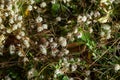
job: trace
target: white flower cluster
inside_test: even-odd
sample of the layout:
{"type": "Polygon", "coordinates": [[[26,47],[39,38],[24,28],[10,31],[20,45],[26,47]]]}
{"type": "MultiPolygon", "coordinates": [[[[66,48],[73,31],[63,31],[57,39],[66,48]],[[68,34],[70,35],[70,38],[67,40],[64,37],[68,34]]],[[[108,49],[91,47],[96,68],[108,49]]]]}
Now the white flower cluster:
{"type": "MultiPolygon", "coordinates": [[[[0,46],[4,46],[4,42],[5,43],[9,42],[7,39],[10,38],[12,39],[10,40],[14,42],[12,43],[10,42],[11,44],[7,45],[9,46],[9,52],[11,55],[15,53],[18,53],[18,56],[26,56],[22,54],[21,50],[19,50],[17,49],[28,48],[30,47],[29,40],[29,39],[25,37],[27,37],[25,31],[26,29],[23,25],[23,15],[20,14],[20,9],[18,4],[18,0],[8,0],[10,1],[5,2],[7,1],[0,1],[1,2],[0,5],[0,33],[1,31],[2,35],[0,35],[0,46]],[[21,40],[21,44],[19,44],[13,40],[17,40],[15,39],[20,40],[21,40]],[[15,38],[13,39],[10,37],[8,36],[11,35],[11,34],[15,36],[15,38]],[[20,48],[17,48],[18,47],[20,48]]],[[[0,50],[1,54],[3,52],[1,47],[0,50]]],[[[29,9],[31,9],[31,6],[28,6],[29,9]]]]}
{"type": "Polygon", "coordinates": [[[71,58],[69,59],[68,57],[64,57],[63,59],[62,57],[62,61],[60,67],[61,65],[61,68],[57,68],[55,71],[54,75],[55,79],[58,75],[61,75],[69,72],[73,72],[77,70],[77,67],[80,61],[79,57],[78,60],[73,59],[75,58],[71,58]]]}
{"type": "Polygon", "coordinates": [[[119,69],[120,71],[120,65],[119,64],[115,64],[114,70],[117,72],[119,69]]]}
{"type": "Polygon", "coordinates": [[[102,29],[100,34],[103,39],[110,39],[111,37],[111,26],[108,24],[102,24],[101,27],[102,29]]]}

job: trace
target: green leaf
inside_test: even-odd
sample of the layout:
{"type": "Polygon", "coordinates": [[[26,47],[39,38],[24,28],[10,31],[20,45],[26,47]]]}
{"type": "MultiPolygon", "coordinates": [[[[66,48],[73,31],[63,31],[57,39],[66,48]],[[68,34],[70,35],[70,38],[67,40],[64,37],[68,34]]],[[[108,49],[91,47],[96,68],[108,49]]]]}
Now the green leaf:
{"type": "Polygon", "coordinates": [[[53,12],[57,12],[59,10],[60,6],[60,4],[58,3],[52,5],[52,10],[53,12]]]}
{"type": "Polygon", "coordinates": [[[61,79],[64,80],[69,80],[68,76],[65,76],[61,79]]]}
{"type": "Polygon", "coordinates": [[[82,35],[81,39],[86,42],[88,42],[89,39],[90,41],[90,33],[88,32],[83,32],[82,35]]]}
{"type": "Polygon", "coordinates": [[[34,72],[34,76],[38,76],[38,71],[36,69],[34,72]]]}
{"type": "Polygon", "coordinates": [[[35,0],[36,3],[38,3],[42,0],[35,0]]]}

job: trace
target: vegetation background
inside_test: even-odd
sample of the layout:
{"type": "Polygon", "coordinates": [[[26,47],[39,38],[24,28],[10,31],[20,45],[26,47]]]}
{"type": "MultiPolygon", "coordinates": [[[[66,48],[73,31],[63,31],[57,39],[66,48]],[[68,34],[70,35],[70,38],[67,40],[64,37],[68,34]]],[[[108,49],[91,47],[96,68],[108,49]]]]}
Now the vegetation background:
{"type": "Polygon", "coordinates": [[[120,0],[0,0],[0,79],[3,80],[119,80],[120,78],[120,0]]]}

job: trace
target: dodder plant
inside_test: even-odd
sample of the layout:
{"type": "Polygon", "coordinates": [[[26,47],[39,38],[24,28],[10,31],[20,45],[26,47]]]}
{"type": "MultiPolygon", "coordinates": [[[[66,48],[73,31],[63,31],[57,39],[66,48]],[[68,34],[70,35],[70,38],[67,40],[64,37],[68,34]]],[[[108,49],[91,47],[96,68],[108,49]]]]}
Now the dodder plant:
{"type": "Polygon", "coordinates": [[[119,0],[88,0],[90,1],[84,0],[1,0],[0,3],[0,79],[3,80],[43,80],[93,80],[91,79],[98,80],[116,80],[120,78],[120,38],[120,23],[119,19],[120,9],[119,10],[120,4],[119,0]]]}

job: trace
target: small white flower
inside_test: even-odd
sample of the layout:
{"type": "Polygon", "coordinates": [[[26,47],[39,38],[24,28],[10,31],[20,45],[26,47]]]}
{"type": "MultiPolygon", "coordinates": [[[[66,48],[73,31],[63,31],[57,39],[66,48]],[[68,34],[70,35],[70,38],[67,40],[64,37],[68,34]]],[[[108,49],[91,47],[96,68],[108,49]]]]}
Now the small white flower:
{"type": "Polygon", "coordinates": [[[69,63],[68,62],[67,58],[63,58],[63,62],[65,63],[69,63]]]}
{"type": "Polygon", "coordinates": [[[72,37],[72,33],[68,33],[67,36],[68,40],[69,39],[72,37]]]}
{"type": "Polygon", "coordinates": [[[49,38],[49,42],[53,42],[53,38],[49,38]]]}
{"type": "Polygon", "coordinates": [[[34,6],[34,9],[37,9],[37,6],[34,6]]]}
{"type": "Polygon", "coordinates": [[[75,35],[78,31],[78,28],[75,28],[73,32],[75,35]]]}
{"type": "Polygon", "coordinates": [[[51,3],[54,4],[56,3],[56,0],[52,0],[51,3]]]}
{"type": "Polygon", "coordinates": [[[77,18],[77,22],[81,22],[82,16],[80,14],[77,18]]]}
{"type": "Polygon", "coordinates": [[[29,5],[27,9],[30,11],[33,9],[32,6],[33,5],[29,5]]]}
{"type": "Polygon", "coordinates": [[[16,30],[18,27],[18,25],[16,24],[14,24],[12,30],[16,30]]]}
{"type": "Polygon", "coordinates": [[[105,30],[110,30],[111,26],[107,24],[102,24],[101,27],[105,30]]]}
{"type": "Polygon", "coordinates": [[[12,10],[10,14],[13,16],[15,15],[15,12],[12,10]]]}
{"type": "Polygon", "coordinates": [[[82,37],[82,32],[77,33],[76,35],[78,39],[82,37]]]}
{"type": "Polygon", "coordinates": [[[65,49],[63,49],[62,51],[66,56],[69,52],[69,50],[65,49]]]}
{"type": "Polygon", "coordinates": [[[59,50],[55,48],[53,50],[52,48],[51,55],[55,57],[57,55],[55,54],[59,52],[59,50]]]}
{"type": "Polygon", "coordinates": [[[16,47],[15,49],[15,45],[11,45],[10,44],[9,49],[11,55],[15,53],[16,47]]]}
{"type": "Polygon", "coordinates": [[[94,23],[98,22],[96,21],[98,20],[93,20],[94,23]]]}
{"type": "Polygon", "coordinates": [[[31,4],[34,4],[36,2],[34,0],[30,0],[31,4]]]}
{"type": "Polygon", "coordinates": [[[40,5],[41,8],[45,8],[47,6],[46,2],[42,2],[40,5]]]}
{"type": "Polygon", "coordinates": [[[43,29],[48,29],[48,25],[46,24],[44,24],[42,25],[43,29]]]}
{"type": "Polygon", "coordinates": [[[22,20],[22,16],[18,16],[18,20],[21,21],[22,20]]]}
{"type": "Polygon", "coordinates": [[[10,15],[6,12],[5,15],[7,17],[10,15]]]}
{"type": "Polygon", "coordinates": [[[34,77],[34,75],[35,69],[33,67],[32,69],[28,71],[28,75],[27,78],[30,79],[33,77],[34,77]]]}
{"type": "Polygon", "coordinates": [[[91,21],[87,21],[87,25],[91,24],[92,22],[91,21]]]}
{"type": "Polygon", "coordinates": [[[55,74],[63,74],[63,73],[60,69],[56,69],[55,72],[55,74]]]}
{"type": "Polygon", "coordinates": [[[23,40],[24,45],[28,48],[30,47],[29,40],[25,40],[27,39],[23,40]]]}
{"type": "Polygon", "coordinates": [[[35,61],[39,61],[39,59],[35,57],[34,59],[35,61]]]}
{"type": "Polygon", "coordinates": [[[80,62],[81,61],[80,58],[77,58],[77,62],[80,62]]]}
{"type": "Polygon", "coordinates": [[[9,27],[6,31],[7,33],[11,33],[12,31],[11,27],[10,29],[9,27]]]}
{"type": "Polygon", "coordinates": [[[47,55],[47,50],[45,46],[41,45],[40,46],[40,50],[42,54],[47,55]]]}
{"type": "Polygon", "coordinates": [[[37,32],[39,32],[43,31],[43,27],[39,26],[37,29],[37,32]]]}
{"type": "Polygon", "coordinates": [[[103,37],[105,36],[105,32],[101,31],[100,36],[103,37]]]}
{"type": "Polygon", "coordinates": [[[120,70],[120,65],[119,64],[115,64],[114,70],[116,71],[120,70]]]}
{"type": "Polygon", "coordinates": [[[56,20],[57,21],[61,21],[61,17],[57,17],[56,20]]]}
{"type": "Polygon", "coordinates": [[[20,33],[18,33],[22,36],[25,36],[25,32],[24,31],[20,31],[20,33]]]}
{"type": "Polygon", "coordinates": [[[49,42],[47,40],[44,44],[45,47],[48,47],[49,46],[49,42]]]}
{"type": "Polygon", "coordinates": [[[22,22],[18,22],[17,24],[18,28],[21,28],[22,26],[22,22]]]}
{"type": "Polygon", "coordinates": [[[59,39],[59,44],[63,47],[65,47],[67,44],[67,40],[65,39],[67,38],[61,37],[59,39]]]}
{"type": "Polygon", "coordinates": [[[77,67],[77,65],[76,64],[72,64],[71,68],[72,72],[75,71],[76,71],[77,67]]]}
{"type": "Polygon", "coordinates": [[[23,60],[23,62],[28,62],[30,60],[26,57],[24,57],[23,60]]]}
{"type": "Polygon", "coordinates": [[[86,76],[89,76],[91,72],[92,71],[88,70],[86,72],[85,70],[86,76]]]}
{"type": "Polygon", "coordinates": [[[86,22],[87,18],[86,16],[83,16],[82,19],[83,22],[86,22]]]}
{"type": "Polygon", "coordinates": [[[16,37],[19,41],[21,38],[21,36],[20,35],[16,35],[16,37]]]}
{"type": "Polygon", "coordinates": [[[56,48],[57,47],[57,43],[56,42],[52,42],[54,43],[51,43],[51,48],[56,48]]]}
{"type": "Polygon", "coordinates": [[[111,38],[111,34],[109,32],[106,37],[106,39],[110,39],[111,38]]]}
{"type": "Polygon", "coordinates": [[[85,15],[90,19],[92,19],[92,16],[89,14],[85,15]]]}
{"type": "Polygon", "coordinates": [[[18,52],[18,56],[23,57],[24,55],[20,49],[18,52]]]}
{"type": "Polygon", "coordinates": [[[93,16],[94,14],[93,10],[92,12],[91,10],[90,15],[93,16]]]}
{"type": "Polygon", "coordinates": [[[4,29],[5,27],[2,23],[0,26],[0,29],[4,29]]]}
{"type": "Polygon", "coordinates": [[[14,22],[13,18],[10,18],[9,21],[12,25],[14,22]]]}
{"type": "Polygon", "coordinates": [[[43,18],[39,16],[36,18],[36,22],[39,23],[43,21],[43,18]]]}
{"type": "Polygon", "coordinates": [[[91,28],[89,28],[89,32],[92,33],[93,31],[93,29],[91,28]]]}

